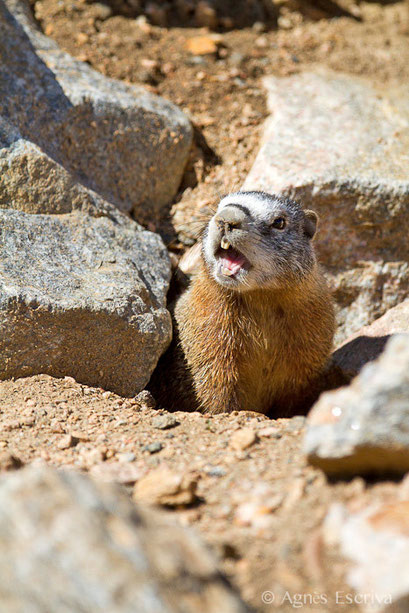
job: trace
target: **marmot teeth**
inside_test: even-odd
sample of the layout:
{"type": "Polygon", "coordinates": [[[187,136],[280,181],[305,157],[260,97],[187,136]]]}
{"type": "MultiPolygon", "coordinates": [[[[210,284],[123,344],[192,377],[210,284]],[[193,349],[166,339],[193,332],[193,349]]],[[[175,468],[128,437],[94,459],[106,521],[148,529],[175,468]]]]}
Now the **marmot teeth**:
{"type": "Polygon", "coordinates": [[[221,245],[222,249],[227,250],[229,249],[230,245],[230,244],[226,237],[223,237],[221,241],[221,245]]]}
{"type": "Polygon", "coordinates": [[[223,267],[222,270],[222,274],[227,276],[231,276],[235,273],[226,267],[223,267]]]}

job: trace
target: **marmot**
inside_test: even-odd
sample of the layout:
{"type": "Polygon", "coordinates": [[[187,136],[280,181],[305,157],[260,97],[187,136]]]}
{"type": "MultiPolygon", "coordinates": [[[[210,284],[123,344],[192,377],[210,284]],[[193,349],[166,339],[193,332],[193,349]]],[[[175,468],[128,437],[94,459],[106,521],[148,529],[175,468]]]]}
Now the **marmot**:
{"type": "Polygon", "coordinates": [[[170,348],[161,359],[150,388],[161,405],[170,410],[197,410],[212,414],[237,410],[251,410],[277,417],[290,415],[299,410],[324,367],[331,350],[335,324],[332,298],[322,272],[317,264],[312,242],[316,229],[318,218],[315,212],[303,209],[294,201],[262,192],[243,192],[230,193],[220,201],[216,212],[205,228],[201,240],[200,269],[185,292],[176,302],[173,310],[174,338],[170,348]]]}

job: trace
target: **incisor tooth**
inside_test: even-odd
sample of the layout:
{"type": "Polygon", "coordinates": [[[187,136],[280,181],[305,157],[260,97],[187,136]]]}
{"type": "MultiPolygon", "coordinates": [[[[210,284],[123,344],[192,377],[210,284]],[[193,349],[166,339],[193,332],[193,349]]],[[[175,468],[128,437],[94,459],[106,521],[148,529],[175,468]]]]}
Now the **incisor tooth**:
{"type": "Polygon", "coordinates": [[[225,267],[223,267],[222,270],[223,275],[228,276],[232,276],[234,273],[232,271],[225,267]]]}
{"type": "Polygon", "coordinates": [[[221,241],[221,247],[225,250],[229,249],[230,245],[229,240],[228,242],[227,238],[223,237],[221,241]]]}

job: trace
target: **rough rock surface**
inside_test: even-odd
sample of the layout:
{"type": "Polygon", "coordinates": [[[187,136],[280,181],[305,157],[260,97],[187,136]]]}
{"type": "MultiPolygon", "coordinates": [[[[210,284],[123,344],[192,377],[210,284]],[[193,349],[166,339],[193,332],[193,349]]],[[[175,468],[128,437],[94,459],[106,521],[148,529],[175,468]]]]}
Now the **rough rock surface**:
{"type": "Polygon", "coordinates": [[[408,231],[409,183],[407,173],[409,137],[409,90],[405,88],[388,92],[388,97],[357,78],[329,73],[317,74],[306,73],[281,79],[271,77],[264,80],[268,91],[268,101],[272,114],[266,125],[263,144],[244,187],[285,194],[316,210],[322,217],[316,244],[321,260],[331,272],[342,326],[338,338],[345,337],[370,322],[407,297],[409,290],[408,244],[406,239],[408,231]]]}
{"type": "Polygon", "coordinates": [[[11,201],[14,208],[36,213],[65,213],[77,208],[97,207],[102,197],[125,211],[133,211],[138,219],[146,220],[146,210],[158,210],[171,201],[179,186],[191,143],[192,131],[188,118],[174,105],[139,88],[106,78],[60,50],[56,44],[38,31],[23,0],[10,0],[0,3],[0,153],[0,207],[7,207],[11,201]]]}
{"type": "Polygon", "coordinates": [[[376,320],[369,326],[364,327],[347,340],[334,352],[332,360],[333,365],[340,370],[346,379],[350,379],[357,375],[365,364],[378,358],[384,349],[391,335],[398,333],[409,333],[409,300],[407,300],[386,312],[383,316],[376,320]]]}
{"type": "Polygon", "coordinates": [[[356,593],[362,606],[359,610],[371,612],[381,611],[391,613],[406,613],[409,608],[409,501],[405,500],[369,507],[357,513],[349,513],[344,505],[336,504],[331,507],[324,524],[324,532],[330,533],[330,544],[338,544],[343,555],[354,563],[345,577],[356,593]]]}
{"type": "Polygon", "coordinates": [[[127,496],[112,485],[97,483],[78,473],[32,468],[9,475],[0,481],[0,565],[0,607],[2,611],[36,613],[51,611],[62,613],[129,613],[133,612],[144,613],[243,613],[248,610],[217,570],[212,557],[195,535],[161,514],[134,506],[127,496]]]}
{"type": "Polygon", "coordinates": [[[379,359],[366,365],[350,386],[322,394],[319,400],[310,412],[304,444],[304,450],[312,464],[321,468],[329,474],[358,474],[394,472],[402,474],[409,470],[409,335],[396,335],[390,339],[384,352],[379,359]]]}
{"type": "Polygon", "coordinates": [[[60,216],[34,215],[7,209],[0,211],[0,322],[1,334],[0,341],[1,379],[41,373],[63,376],[70,375],[80,382],[109,389],[126,396],[133,396],[146,385],[158,359],[171,340],[171,320],[165,305],[170,273],[169,257],[160,237],[119,216],[117,222],[104,217],[95,218],[82,213],[60,216]]]}

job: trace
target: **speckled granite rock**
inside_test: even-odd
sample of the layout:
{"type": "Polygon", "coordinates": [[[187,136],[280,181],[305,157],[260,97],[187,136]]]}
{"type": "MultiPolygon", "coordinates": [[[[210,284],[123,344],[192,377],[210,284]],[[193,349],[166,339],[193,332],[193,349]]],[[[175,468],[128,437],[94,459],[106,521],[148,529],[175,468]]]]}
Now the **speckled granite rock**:
{"type": "MultiPolygon", "coordinates": [[[[345,578],[357,595],[356,604],[360,603],[359,610],[375,613],[406,613],[409,609],[409,501],[403,500],[364,509],[357,513],[349,513],[344,505],[333,504],[324,522],[324,534],[330,532],[330,544],[338,544],[342,553],[352,564],[345,578]]],[[[346,598],[345,592],[340,595],[339,608],[346,598]]]]}
{"type": "Polygon", "coordinates": [[[18,377],[41,373],[57,376],[71,376],[80,382],[105,388],[126,396],[133,396],[146,385],[161,353],[165,350],[171,339],[171,319],[165,307],[170,274],[170,265],[167,252],[159,236],[146,231],[119,214],[116,222],[104,216],[96,218],[78,212],[63,216],[33,215],[8,209],[0,211],[0,378],[18,377]]]}
{"type": "Polygon", "coordinates": [[[106,78],[62,51],[53,42],[38,31],[23,0],[9,0],[0,3],[0,127],[0,206],[5,207],[10,202],[17,208],[39,213],[58,213],[89,206],[88,200],[97,198],[93,192],[125,211],[133,211],[138,219],[146,220],[152,210],[158,210],[171,201],[179,185],[190,148],[192,130],[188,118],[174,105],[139,88],[106,78]],[[24,198],[24,191],[32,193],[24,198]]]}
{"type": "Polygon", "coordinates": [[[401,474],[409,470],[409,335],[399,334],[390,339],[384,352],[378,360],[367,364],[349,386],[322,395],[309,414],[307,430],[304,443],[304,450],[310,463],[321,468],[329,474],[360,474],[393,472],[401,474]]]}
{"type": "Polygon", "coordinates": [[[409,209],[408,151],[409,145],[409,88],[385,92],[373,90],[367,83],[356,78],[329,73],[311,74],[305,73],[282,79],[273,77],[265,79],[271,116],[266,125],[262,146],[254,165],[244,185],[245,189],[259,189],[289,195],[320,213],[321,222],[317,236],[317,248],[321,261],[330,269],[340,311],[339,320],[342,327],[338,339],[345,338],[403,300],[409,293],[408,245],[409,209]]]}
{"type": "Polygon", "coordinates": [[[48,468],[29,468],[4,477],[0,480],[0,610],[10,612],[41,613],[48,611],[63,613],[218,613],[250,613],[217,568],[212,557],[193,531],[183,528],[159,512],[135,506],[124,492],[111,485],[93,482],[89,478],[72,471],[63,472],[48,468]]]}

